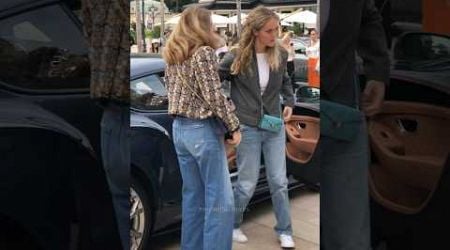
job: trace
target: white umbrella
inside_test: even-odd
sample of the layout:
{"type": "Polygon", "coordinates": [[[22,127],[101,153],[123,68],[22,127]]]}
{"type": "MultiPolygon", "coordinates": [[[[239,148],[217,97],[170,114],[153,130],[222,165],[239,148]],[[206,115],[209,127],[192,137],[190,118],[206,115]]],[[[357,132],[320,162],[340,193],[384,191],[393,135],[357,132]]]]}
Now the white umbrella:
{"type": "MultiPolygon", "coordinates": [[[[233,16],[229,18],[228,18],[230,22],[230,23],[235,24],[237,24],[237,15],[236,15],[234,16],[233,16]]],[[[241,13],[241,22],[242,24],[245,20],[247,16],[247,14],[243,13],[241,13]]]]}
{"type": "Polygon", "coordinates": [[[293,26],[293,24],[285,21],[284,20],[280,20],[282,21],[280,22],[282,26],[293,26]]]}
{"type": "Polygon", "coordinates": [[[214,24],[227,24],[231,23],[229,19],[228,17],[227,19],[227,17],[215,14],[214,14],[211,15],[213,25],[214,24]]]}
{"type": "MultiPolygon", "coordinates": [[[[229,24],[230,22],[230,20],[226,17],[220,15],[212,14],[211,19],[212,17],[212,23],[215,24],[229,24]]],[[[174,16],[165,21],[165,24],[174,25],[178,24],[179,20],[180,22],[181,14],[178,14],[174,16]]],[[[155,25],[158,24],[157,22],[155,25]]]]}
{"type": "Polygon", "coordinates": [[[316,25],[316,23],[305,23],[305,27],[309,29],[313,28],[317,28],[316,25]]]}
{"type": "Polygon", "coordinates": [[[167,24],[171,24],[176,25],[179,21],[181,17],[181,14],[178,14],[170,18],[166,21],[163,23],[167,24]]]}
{"type": "Polygon", "coordinates": [[[312,24],[316,23],[317,15],[316,13],[306,10],[307,11],[303,11],[292,14],[283,19],[283,21],[289,22],[306,23],[312,24]]]}
{"type": "Polygon", "coordinates": [[[286,17],[286,16],[290,14],[280,13],[276,13],[280,19],[282,19],[286,17]]]}

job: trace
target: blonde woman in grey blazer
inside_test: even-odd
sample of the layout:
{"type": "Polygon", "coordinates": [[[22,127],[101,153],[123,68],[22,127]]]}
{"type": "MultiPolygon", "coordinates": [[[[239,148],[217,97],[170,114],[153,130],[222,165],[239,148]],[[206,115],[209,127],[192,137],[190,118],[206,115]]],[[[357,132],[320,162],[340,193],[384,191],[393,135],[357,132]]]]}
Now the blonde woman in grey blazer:
{"type": "Polygon", "coordinates": [[[238,182],[234,190],[235,208],[236,206],[233,236],[233,240],[242,243],[248,240],[244,233],[240,229],[244,212],[249,201],[253,195],[258,179],[261,159],[261,150],[264,155],[266,172],[271,193],[272,201],[277,222],[275,229],[282,247],[291,248],[295,246],[292,236],[292,232],[287,185],[285,154],[285,133],[283,121],[281,127],[275,132],[263,129],[258,125],[264,115],[268,115],[286,120],[290,118],[294,104],[294,98],[291,82],[286,72],[287,58],[287,52],[278,44],[277,37],[279,26],[279,17],[272,11],[263,7],[258,7],[249,13],[244,25],[238,48],[225,56],[220,65],[219,69],[222,79],[231,80],[230,95],[236,106],[237,115],[241,123],[241,131],[242,139],[237,149],[238,182]],[[280,94],[284,97],[285,109],[281,111],[280,94]]]}

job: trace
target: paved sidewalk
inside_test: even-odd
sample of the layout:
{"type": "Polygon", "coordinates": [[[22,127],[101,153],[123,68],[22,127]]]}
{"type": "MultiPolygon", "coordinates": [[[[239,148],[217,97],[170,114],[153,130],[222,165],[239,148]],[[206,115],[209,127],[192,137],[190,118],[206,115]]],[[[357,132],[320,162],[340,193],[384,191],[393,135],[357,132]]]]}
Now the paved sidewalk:
{"type": "MultiPolygon", "coordinates": [[[[320,206],[320,194],[316,192],[299,189],[290,192],[291,215],[294,234],[293,235],[297,250],[319,250],[319,240],[320,234],[319,230],[320,222],[320,216],[319,212],[320,206]]],[[[275,220],[270,199],[262,203],[250,207],[244,218],[243,230],[249,238],[249,242],[245,244],[233,243],[233,250],[276,250],[281,249],[277,240],[276,233],[272,230],[275,224],[275,220]]],[[[179,243],[180,233],[178,232],[156,238],[154,249],[159,250],[172,250],[179,249],[179,243]]]]}

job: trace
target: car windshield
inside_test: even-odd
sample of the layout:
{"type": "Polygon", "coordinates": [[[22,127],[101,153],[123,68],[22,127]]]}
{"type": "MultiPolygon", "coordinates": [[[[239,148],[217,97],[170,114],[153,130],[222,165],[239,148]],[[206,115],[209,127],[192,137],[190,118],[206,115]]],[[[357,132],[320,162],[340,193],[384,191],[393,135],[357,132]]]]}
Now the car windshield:
{"type": "Polygon", "coordinates": [[[81,29],[60,5],[50,5],[8,17],[0,20],[0,81],[12,86],[32,90],[43,90],[80,89],[89,87],[89,78],[90,74],[87,45],[81,29]]]}

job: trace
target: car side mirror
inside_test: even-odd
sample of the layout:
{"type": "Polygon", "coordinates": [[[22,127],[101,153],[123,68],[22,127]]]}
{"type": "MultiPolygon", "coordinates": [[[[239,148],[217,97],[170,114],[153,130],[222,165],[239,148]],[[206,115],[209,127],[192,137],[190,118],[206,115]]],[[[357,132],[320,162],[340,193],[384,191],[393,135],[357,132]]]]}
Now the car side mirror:
{"type": "Polygon", "coordinates": [[[320,100],[320,88],[309,86],[301,86],[295,91],[296,99],[300,102],[319,102],[320,100]]]}

